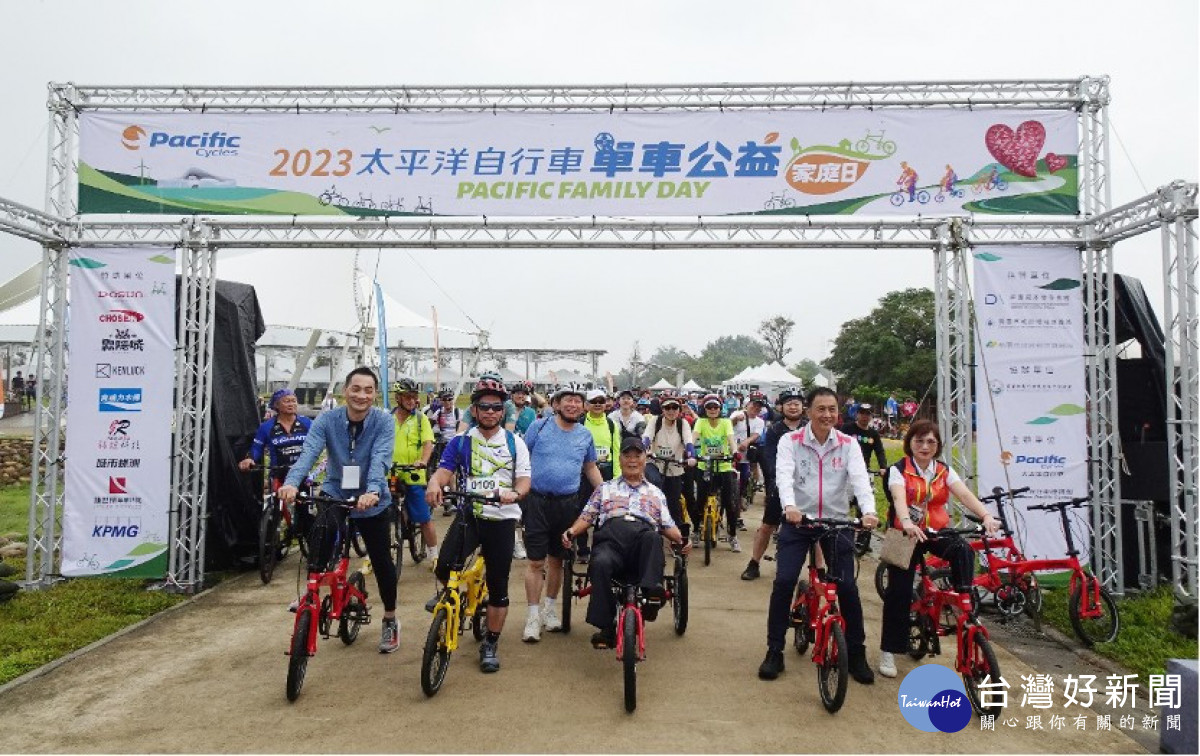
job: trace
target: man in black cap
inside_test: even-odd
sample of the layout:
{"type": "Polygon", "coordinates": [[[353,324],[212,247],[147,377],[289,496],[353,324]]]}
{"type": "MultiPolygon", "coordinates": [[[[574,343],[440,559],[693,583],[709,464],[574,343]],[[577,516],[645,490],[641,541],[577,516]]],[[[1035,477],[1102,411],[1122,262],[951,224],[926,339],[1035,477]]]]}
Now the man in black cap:
{"type": "Polygon", "coordinates": [[[613,577],[620,575],[635,576],[646,600],[642,616],[648,621],[655,619],[663,597],[661,585],[664,565],[661,537],[687,552],[690,548],[670,515],[664,493],[645,479],[646,453],[640,439],[626,438],[620,444],[621,477],[605,482],[595,490],[576,521],[562,535],[563,546],[568,549],[572,541],[594,524],[596,528],[589,571],[593,588],[585,620],[600,630],[592,638],[593,647],[610,648],[615,645],[616,608],[611,588],[613,577]]]}

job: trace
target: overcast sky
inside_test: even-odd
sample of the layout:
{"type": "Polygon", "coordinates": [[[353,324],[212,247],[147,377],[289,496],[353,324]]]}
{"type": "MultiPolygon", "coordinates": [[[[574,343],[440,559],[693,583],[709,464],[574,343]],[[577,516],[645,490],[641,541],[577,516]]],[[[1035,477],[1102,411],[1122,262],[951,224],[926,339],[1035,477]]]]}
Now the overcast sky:
{"type": "MultiPolygon", "coordinates": [[[[209,0],[203,3],[26,0],[5,3],[0,27],[0,87],[5,99],[0,122],[0,196],[40,208],[44,205],[47,122],[46,83],[59,80],[91,85],[170,84],[317,85],[786,82],[1111,77],[1111,173],[1114,205],[1129,201],[1173,179],[1197,180],[1198,17],[1196,0],[943,2],[722,2],[703,0],[660,2],[285,2],[209,0]]],[[[494,347],[606,348],[601,367],[615,372],[627,363],[634,339],[640,339],[643,356],[668,343],[695,353],[718,335],[755,332],[759,322],[780,312],[798,321],[787,362],[824,357],[844,320],[863,316],[890,289],[933,285],[932,253],[904,251],[389,251],[383,253],[378,276],[391,295],[424,315],[435,305],[443,322],[469,326],[468,316],[491,333],[494,347]]],[[[350,313],[354,251],[222,253],[219,276],[256,285],[267,322],[281,325],[328,311],[332,322],[350,313]]],[[[1157,308],[1162,300],[1160,240],[1156,233],[1118,246],[1117,270],[1142,278],[1157,308]]],[[[40,248],[0,234],[0,281],[38,261],[40,248]]],[[[410,342],[427,344],[428,336],[414,332],[410,342]]]]}

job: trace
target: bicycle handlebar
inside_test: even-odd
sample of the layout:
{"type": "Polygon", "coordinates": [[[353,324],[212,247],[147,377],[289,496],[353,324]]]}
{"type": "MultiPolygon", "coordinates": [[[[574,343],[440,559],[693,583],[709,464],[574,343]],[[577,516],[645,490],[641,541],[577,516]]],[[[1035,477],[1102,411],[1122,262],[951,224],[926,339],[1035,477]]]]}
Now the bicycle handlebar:
{"type": "Polygon", "coordinates": [[[1078,497],[1067,500],[1043,504],[1029,506],[1028,510],[1065,510],[1066,507],[1078,508],[1091,501],[1091,496],[1078,497]]]}
{"type": "Polygon", "coordinates": [[[357,499],[353,497],[346,499],[341,499],[324,495],[319,493],[315,494],[299,491],[296,497],[297,501],[301,500],[320,505],[333,506],[339,506],[348,509],[355,509],[357,499]]]}
{"type": "Polygon", "coordinates": [[[660,456],[656,455],[650,455],[650,459],[662,462],[669,464],[673,464],[683,468],[684,462],[675,459],[671,457],[660,456]]]}
{"type": "Polygon", "coordinates": [[[999,502],[1006,498],[1016,498],[1025,493],[1031,490],[1029,486],[1010,490],[1006,492],[1000,487],[993,487],[993,494],[978,497],[980,501],[994,501],[999,502]]]}
{"type": "Polygon", "coordinates": [[[498,492],[493,492],[486,494],[480,494],[472,492],[453,490],[447,486],[442,489],[444,496],[455,498],[465,501],[476,501],[484,503],[489,503],[498,504],[500,501],[498,492]]]}
{"type": "Polygon", "coordinates": [[[860,518],[847,519],[833,518],[810,518],[803,515],[799,527],[821,527],[829,529],[860,528],[862,522],[860,518]]]}

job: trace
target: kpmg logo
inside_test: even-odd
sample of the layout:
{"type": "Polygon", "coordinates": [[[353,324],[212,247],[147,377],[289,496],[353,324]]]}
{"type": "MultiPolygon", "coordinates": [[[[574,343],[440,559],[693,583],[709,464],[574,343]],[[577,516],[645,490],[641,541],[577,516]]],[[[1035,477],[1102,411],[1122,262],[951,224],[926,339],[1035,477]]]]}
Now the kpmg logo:
{"type": "Polygon", "coordinates": [[[99,391],[98,412],[140,412],[142,403],[142,388],[101,388],[99,391]]]}
{"type": "Polygon", "coordinates": [[[897,702],[904,719],[913,727],[921,731],[951,733],[960,731],[968,725],[973,715],[973,710],[960,677],[952,670],[939,664],[923,664],[906,674],[900,686],[897,702]]]}
{"type": "Polygon", "coordinates": [[[217,130],[197,133],[172,133],[164,131],[149,132],[139,125],[131,125],[122,130],[121,143],[124,148],[131,151],[160,148],[189,150],[199,157],[236,156],[241,145],[241,136],[217,130]]]}
{"type": "Polygon", "coordinates": [[[94,520],[93,529],[91,533],[91,538],[137,538],[141,530],[141,523],[140,518],[105,518],[101,520],[94,520]]]}
{"type": "Polygon", "coordinates": [[[139,323],[143,321],[145,316],[138,311],[126,309],[115,309],[103,314],[98,315],[98,321],[102,323],[139,323]]]}

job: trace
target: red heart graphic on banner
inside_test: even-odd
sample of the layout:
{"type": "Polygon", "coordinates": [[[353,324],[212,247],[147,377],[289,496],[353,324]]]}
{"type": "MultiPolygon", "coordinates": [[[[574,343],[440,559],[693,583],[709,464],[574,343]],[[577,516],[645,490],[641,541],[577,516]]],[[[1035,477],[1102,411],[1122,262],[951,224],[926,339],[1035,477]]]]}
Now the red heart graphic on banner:
{"type": "Polygon", "coordinates": [[[1052,174],[1067,166],[1067,159],[1054,153],[1047,153],[1045,160],[1048,169],[1052,174]]]}
{"type": "Polygon", "coordinates": [[[1039,121],[1027,121],[1020,124],[1015,132],[1005,124],[995,124],[988,129],[985,136],[985,143],[989,152],[1001,164],[1019,175],[1033,177],[1037,176],[1036,163],[1046,136],[1045,128],[1039,121]]]}

